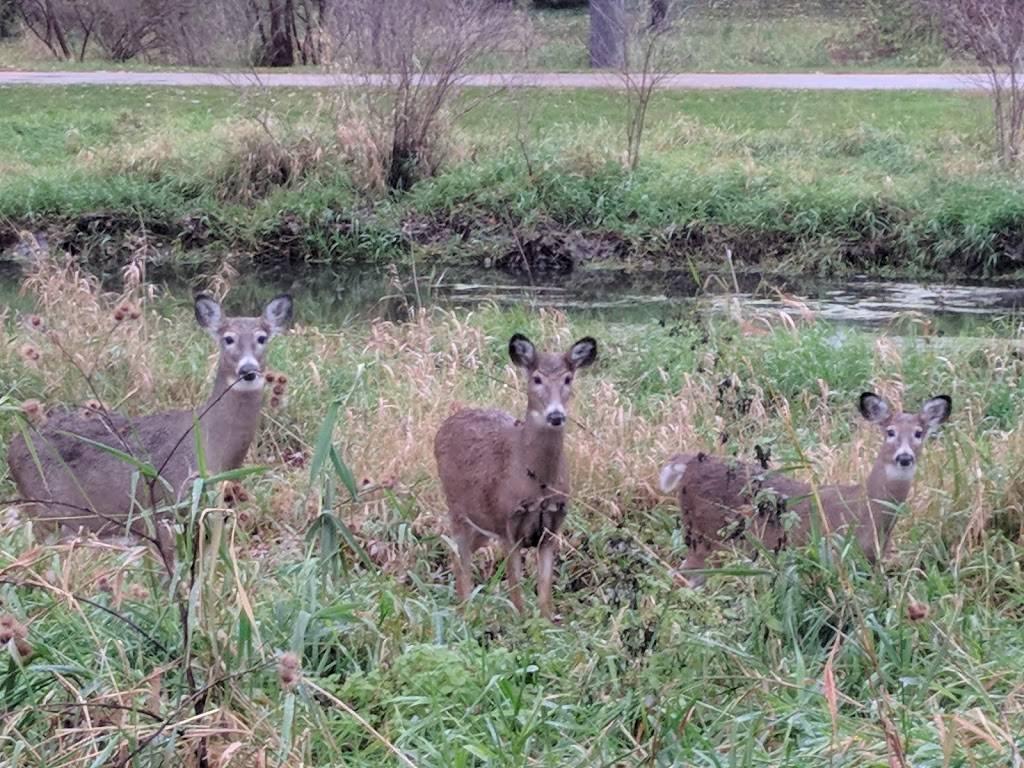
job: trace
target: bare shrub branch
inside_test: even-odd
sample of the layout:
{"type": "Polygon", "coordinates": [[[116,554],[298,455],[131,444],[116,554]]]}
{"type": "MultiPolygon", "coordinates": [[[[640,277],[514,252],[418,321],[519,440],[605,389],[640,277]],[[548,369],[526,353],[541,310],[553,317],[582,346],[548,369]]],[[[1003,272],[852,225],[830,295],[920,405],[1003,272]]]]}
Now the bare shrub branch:
{"type": "Polygon", "coordinates": [[[956,50],[967,54],[974,58],[985,71],[991,88],[998,150],[1004,163],[1013,164],[1019,161],[1024,140],[1024,4],[1019,0],[920,0],[924,8],[934,14],[948,43],[956,50]]]}
{"type": "MultiPolygon", "coordinates": [[[[336,92],[343,117],[341,121],[347,134],[365,136],[373,143],[373,154],[383,163],[382,177],[387,188],[403,189],[435,173],[447,154],[447,124],[457,106],[462,78],[477,61],[513,47],[527,20],[512,4],[484,0],[334,0],[331,33],[337,44],[331,57],[336,69],[355,75],[356,86],[339,87],[336,92]],[[355,129],[352,123],[363,123],[365,131],[355,129]]],[[[477,102],[461,105],[463,113],[477,102]]]]}
{"type": "Polygon", "coordinates": [[[627,113],[627,142],[626,163],[630,170],[634,170],[639,166],[641,145],[649,107],[655,91],[666,76],[664,65],[666,43],[678,29],[678,11],[669,0],[649,0],[643,3],[627,21],[626,33],[627,53],[624,64],[618,71],[624,85],[627,113]]]}

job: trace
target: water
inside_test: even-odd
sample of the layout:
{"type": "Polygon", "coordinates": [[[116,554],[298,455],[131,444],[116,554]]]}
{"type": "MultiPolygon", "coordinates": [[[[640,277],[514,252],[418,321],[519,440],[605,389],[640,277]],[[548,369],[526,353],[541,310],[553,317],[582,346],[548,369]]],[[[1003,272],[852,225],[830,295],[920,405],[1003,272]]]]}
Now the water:
{"type": "Polygon", "coordinates": [[[520,283],[498,275],[446,273],[434,278],[430,295],[448,303],[465,306],[488,302],[503,304],[527,302],[531,305],[593,312],[616,319],[661,317],[682,311],[719,315],[783,314],[795,319],[811,316],[837,324],[867,327],[890,326],[908,318],[929,321],[938,331],[950,333],[960,332],[1010,317],[1024,309],[1024,288],[980,283],[932,284],[880,280],[861,276],[839,280],[770,276],[752,272],[729,278],[728,283],[716,278],[699,284],[689,272],[661,272],[610,269],[593,271],[556,285],[520,283]]]}
{"type": "MultiPolygon", "coordinates": [[[[717,277],[699,279],[689,270],[658,270],[600,267],[584,269],[552,281],[532,281],[493,270],[457,268],[415,273],[410,269],[388,274],[375,270],[311,270],[288,281],[244,281],[233,290],[232,302],[243,306],[260,304],[280,290],[290,290],[317,318],[339,324],[377,315],[401,320],[410,306],[437,304],[455,307],[471,307],[487,303],[553,308],[596,315],[613,322],[671,321],[685,315],[784,315],[798,319],[810,315],[841,326],[890,327],[897,333],[902,320],[929,322],[939,333],[961,334],[1019,313],[1024,307],[1024,287],[982,283],[919,283],[880,280],[863,276],[834,280],[744,272],[724,279],[717,277]]],[[[31,300],[17,294],[20,272],[18,262],[0,257],[0,303],[27,310],[31,300]]],[[[194,290],[187,280],[166,283],[166,291],[185,300],[194,290]]]]}

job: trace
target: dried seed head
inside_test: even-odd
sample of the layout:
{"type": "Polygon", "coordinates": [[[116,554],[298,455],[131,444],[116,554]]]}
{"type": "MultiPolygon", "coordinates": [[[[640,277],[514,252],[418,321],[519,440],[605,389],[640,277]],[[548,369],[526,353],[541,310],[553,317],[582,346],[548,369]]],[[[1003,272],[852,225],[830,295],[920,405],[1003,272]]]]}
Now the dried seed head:
{"type": "Polygon", "coordinates": [[[100,401],[91,398],[84,403],[85,415],[88,419],[99,415],[105,412],[105,408],[100,401]]]}
{"type": "Polygon", "coordinates": [[[280,685],[287,690],[293,688],[301,676],[300,661],[298,657],[295,653],[289,652],[283,654],[279,660],[277,669],[280,685]]]}
{"type": "Polygon", "coordinates": [[[5,644],[13,639],[23,641],[27,636],[27,628],[19,622],[10,614],[6,614],[0,617],[0,644],[5,644]]]}
{"type": "Polygon", "coordinates": [[[133,599],[141,602],[147,600],[150,595],[149,590],[144,586],[137,583],[132,583],[128,589],[128,595],[133,599]]]}
{"type": "Polygon", "coordinates": [[[113,318],[116,323],[121,323],[125,319],[125,315],[119,307],[113,314],[113,318]]]}
{"type": "Polygon", "coordinates": [[[279,396],[275,395],[270,398],[270,407],[275,408],[281,407],[282,400],[279,396]]]}
{"type": "Polygon", "coordinates": [[[45,329],[45,323],[42,317],[33,313],[25,318],[25,325],[29,330],[38,331],[45,329]]]}
{"type": "Polygon", "coordinates": [[[276,378],[276,374],[271,371],[267,371],[264,375],[264,379],[266,383],[271,384],[275,382],[276,378]]]}
{"type": "Polygon", "coordinates": [[[96,585],[98,590],[102,592],[113,593],[113,588],[107,576],[102,574],[98,579],[96,585]]]}
{"type": "Polygon", "coordinates": [[[273,394],[276,396],[280,396],[284,395],[285,391],[285,386],[279,383],[274,385],[273,390],[273,394]]]}
{"type": "Polygon", "coordinates": [[[34,399],[24,400],[21,406],[22,413],[32,424],[38,424],[45,420],[45,416],[41,401],[34,399]]]}
{"type": "Polygon", "coordinates": [[[21,346],[20,353],[22,358],[29,363],[35,363],[40,359],[41,355],[40,350],[32,344],[27,343],[21,346]]]}
{"type": "Polygon", "coordinates": [[[276,376],[276,381],[282,385],[286,385],[288,382],[288,377],[284,374],[278,373],[276,376]]]}
{"type": "Polygon", "coordinates": [[[929,608],[927,604],[923,604],[911,599],[907,605],[907,616],[910,621],[915,622],[919,622],[926,619],[929,613],[929,608]]]}

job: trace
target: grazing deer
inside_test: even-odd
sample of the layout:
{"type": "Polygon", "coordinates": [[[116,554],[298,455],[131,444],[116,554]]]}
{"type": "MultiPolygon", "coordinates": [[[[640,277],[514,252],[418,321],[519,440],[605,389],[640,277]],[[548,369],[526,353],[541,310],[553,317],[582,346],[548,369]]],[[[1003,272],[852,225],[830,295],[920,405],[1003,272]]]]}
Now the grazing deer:
{"type": "MultiPolygon", "coordinates": [[[[750,535],[775,552],[790,544],[800,545],[807,542],[815,522],[825,536],[838,530],[853,536],[870,563],[884,555],[897,517],[895,508],[907,500],[924,440],[946,421],[951,411],[951,399],[944,395],[929,399],[918,414],[892,413],[886,402],[871,392],[860,396],[859,408],[865,419],[881,428],[885,441],[866,481],[858,485],[820,487],[817,492],[821,513],[815,505],[812,485],[767,470],[761,465],[701,454],[676,454],[660,471],[660,487],[664,493],[677,493],[686,535],[688,552],[683,571],[704,569],[707,556],[731,542],[750,535]],[[788,512],[795,515],[789,524],[788,512]]],[[[703,575],[688,577],[694,587],[704,582],[703,575]]]]}
{"type": "MultiPolygon", "coordinates": [[[[241,466],[256,432],[261,409],[266,349],[272,336],[288,328],[292,313],[292,299],[285,294],[269,302],[261,317],[225,317],[217,301],[202,294],[194,300],[196,321],[216,340],[220,353],[213,392],[200,409],[169,411],[133,419],[101,410],[85,416],[73,410],[55,411],[40,428],[29,427],[30,447],[21,433],[9,445],[8,462],[15,483],[30,516],[71,531],[84,527],[106,537],[124,532],[130,518],[138,518],[141,512],[176,503],[187,494],[198,470],[193,424],[198,420],[207,469],[212,474],[241,466]],[[102,444],[153,466],[160,478],[152,483],[136,475],[136,467],[92,443],[102,444]]],[[[169,540],[163,538],[159,549],[170,567],[169,540]]],[[[145,532],[141,520],[131,522],[131,532],[145,532]]]]}
{"type": "Polygon", "coordinates": [[[568,473],[563,451],[564,430],[575,371],[592,364],[597,356],[597,342],[589,336],[578,341],[564,354],[538,353],[528,338],[516,333],[508,343],[511,361],[526,373],[527,410],[521,422],[501,410],[463,409],[444,421],[435,438],[435,455],[458,551],[454,565],[459,600],[468,600],[473,586],[471,571],[473,553],[492,539],[500,542],[506,553],[510,600],[521,614],[524,610],[520,584],[523,572],[522,549],[537,547],[539,604],[543,617],[553,617],[551,592],[558,533],[566,516],[570,491],[568,473]]]}

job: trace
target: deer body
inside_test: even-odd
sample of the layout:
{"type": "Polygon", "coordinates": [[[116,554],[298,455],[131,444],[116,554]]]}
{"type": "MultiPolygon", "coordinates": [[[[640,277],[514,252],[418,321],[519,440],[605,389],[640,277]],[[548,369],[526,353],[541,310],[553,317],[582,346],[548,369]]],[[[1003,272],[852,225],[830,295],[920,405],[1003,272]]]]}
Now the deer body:
{"type": "Polygon", "coordinates": [[[214,388],[208,401],[197,410],[174,410],[131,419],[110,411],[83,413],[65,409],[50,413],[44,426],[30,431],[31,448],[21,434],[15,437],[8,450],[9,469],[29,514],[46,523],[74,530],[83,527],[102,535],[123,533],[127,518],[186,499],[199,468],[196,454],[194,424],[198,421],[208,472],[212,474],[242,466],[258,426],[262,400],[263,373],[266,345],[272,335],[284,329],[291,318],[291,299],[285,295],[271,301],[261,318],[223,318],[218,303],[202,295],[196,301],[197,321],[217,339],[221,352],[214,388]],[[138,475],[134,466],[86,441],[100,443],[151,465],[159,471],[160,479],[153,483],[138,475]]]}
{"type": "Polygon", "coordinates": [[[588,338],[582,339],[565,355],[537,354],[529,340],[517,335],[510,342],[510,356],[528,375],[528,409],[523,421],[497,410],[468,409],[457,412],[443,423],[435,438],[435,455],[458,552],[455,564],[457,591],[461,600],[467,600],[472,590],[471,568],[473,553],[493,539],[506,551],[510,598],[519,612],[524,610],[520,586],[522,575],[521,549],[537,547],[539,599],[542,615],[552,617],[551,591],[558,533],[568,512],[569,477],[563,454],[564,427],[573,373],[596,359],[596,342],[588,338]]]}
{"type": "MultiPolygon", "coordinates": [[[[891,414],[884,402],[869,392],[861,396],[861,410],[866,419],[882,427],[886,438],[868,477],[861,484],[824,486],[815,490],[812,485],[765,469],[761,465],[702,454],[677,454],[661,470],[660,484],[664,493],[676,492],[686,532],[687,557],[682,570],[699,570],[705,568],[707,558],[730,543],[750,536],[768,548],[776,551],[788,545],[807,544],[815,524],[824,536],[833,533],[854,537],[867,559],[872,563],[886,554],[898,507],[909,497],[917,461],[924,439],[948,418],[951,407],[949,397],[941,396],[928,401],[919,414],[891,414]]],[[[704,581],[699,574],[689,579],[696,585],[704,581]]]]}

